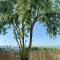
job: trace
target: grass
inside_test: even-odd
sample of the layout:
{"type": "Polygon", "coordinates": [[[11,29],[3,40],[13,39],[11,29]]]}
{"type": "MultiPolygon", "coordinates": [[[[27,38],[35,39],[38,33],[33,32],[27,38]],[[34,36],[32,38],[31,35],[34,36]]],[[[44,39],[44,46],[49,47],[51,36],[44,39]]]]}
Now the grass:
{"type": "MultiPolygon", "coordinates": [[[[53,48],[55,49],[51,48],[36,48],[36,47],[32,49],[29,55],[29,60],[60,60],[60,48],[53,48]]],[[[15,60],[19,59],[19,54],[18,56],[15,52],[3,50],[0,50],[0,60],[15,60]]]]}

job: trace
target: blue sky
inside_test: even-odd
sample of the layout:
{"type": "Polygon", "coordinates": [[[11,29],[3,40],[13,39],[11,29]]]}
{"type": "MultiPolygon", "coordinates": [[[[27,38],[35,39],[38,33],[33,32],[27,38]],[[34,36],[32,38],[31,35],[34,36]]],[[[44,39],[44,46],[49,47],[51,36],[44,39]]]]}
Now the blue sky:
{"type": "MultiPolygon", "coordinates": [[[[54,39],[50,38],[48,34],[47,35],[46,27],[42,26],[44,25],[37,22],[36,23],[33,30],[33,37],[32,46],[36,46],[43,47],[41,46],[46,47],[60,47],[60,35],[59,35],[55,38],[54,39]]],[[[5,47],[6,45],[13,46],[17,46],[17,44],[13,37],[13,33],[12,35],[13,31],[10,29],[6,30],[9,31],[6,35],[0,35],[0,46],[4,45],[5,47]]],[[[27,44],[28,44],[28,43],[27,42],[27,44]]]]}

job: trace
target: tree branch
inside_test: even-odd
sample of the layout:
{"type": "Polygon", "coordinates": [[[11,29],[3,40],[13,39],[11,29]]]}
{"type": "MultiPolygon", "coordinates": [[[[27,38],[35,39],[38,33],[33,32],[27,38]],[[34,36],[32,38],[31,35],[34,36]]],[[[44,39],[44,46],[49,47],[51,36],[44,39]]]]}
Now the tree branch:
{"type": "Polygon", "coordinates": [[[24,49],[24,21],[22,19],[22,31],[23,35],[22,36],[23,47],[24,49]]]}
{"type": "Polygon", "coordinates": [[[60,13],[53,12],[51,13],[50,11],[49,13],[41,14],[35,17],[33,23],[31,23],[30,34],[30,39],[29,48],[31,48],[32,42],[32,40],[33,28],[35,24],[38,20],[39,17],[43,15],[44,16],[51,15],[55,15],[60,13]]]}

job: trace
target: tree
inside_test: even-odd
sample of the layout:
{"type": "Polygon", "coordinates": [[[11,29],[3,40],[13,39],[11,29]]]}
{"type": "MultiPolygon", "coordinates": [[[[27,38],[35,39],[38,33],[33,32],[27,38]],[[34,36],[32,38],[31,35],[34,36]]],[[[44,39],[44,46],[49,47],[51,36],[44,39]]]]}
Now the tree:
{"type": "Polygon", "coordinates": [[[7,1],[0,1],[0,32],[1,34],[5,34],[6,33],[6,29],[8,29],[11,25],[13,28],[14,38],[15,38],[18,44],[20,50],[20,54],[21,60],[28,60],[29,56],[29,53],[31,49],[32,44],[33,30],[35,23],[38,21],[42,23],[44,23],[45,26],[47,26],[47,31],[51,37],[53,37],[57,35],[59,33],[60,29],[60,16],[59,18],[60,14],[58,9],[57,13],[55,9],[57,7],[53,7],[52,1],[50,0],[12,0],[14,1],[10,0],[5,0],[7,1]],[[29,39],[28,35],[29,37],[30,35],[30,39],[28,48],[25,47],[25,38],[28,37],[29,39]]]}

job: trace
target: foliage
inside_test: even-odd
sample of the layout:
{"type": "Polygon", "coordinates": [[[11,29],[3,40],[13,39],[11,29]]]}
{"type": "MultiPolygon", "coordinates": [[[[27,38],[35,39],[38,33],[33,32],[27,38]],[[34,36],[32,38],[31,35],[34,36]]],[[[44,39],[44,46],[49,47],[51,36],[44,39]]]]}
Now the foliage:
{"type": "Polygon", "coordinates": [[[24,52],[25,48],[25,40],[26,36],[27,38],[31,37],[30,38],[29,40],[30,40],[28,48],[28,51],[31,47],[32,43],[33,29],[36,22],[39,21],[39,22],[44,24],[44,26],[46,26],[47,31],[51,37],[55,37],[58,33],[59,35],[60,29],[60,10],[58,9],[59,10],[55,10],[56,8],[55,1],[53,4],[52,2],[54,1],[50,0],[3,0],[5,1],[1,0],[0,3],[0,33],[2,34],[6,34],[6,30],[10,27],[12,26],[13,28],[14,37],[16,40],[18,44],[19,48],[21,52],[24,52]]]}

